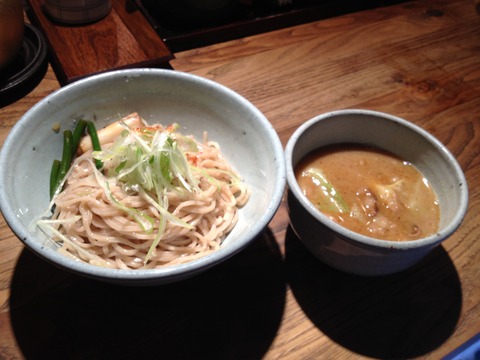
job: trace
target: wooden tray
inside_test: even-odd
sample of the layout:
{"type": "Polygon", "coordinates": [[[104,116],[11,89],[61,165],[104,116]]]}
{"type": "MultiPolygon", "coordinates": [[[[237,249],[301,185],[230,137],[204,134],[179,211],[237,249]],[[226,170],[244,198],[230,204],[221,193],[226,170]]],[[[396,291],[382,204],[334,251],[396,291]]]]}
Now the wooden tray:
{"type": "Polygon", "coordinates": [[[43,0],[26,0],[26,13],[33,25],[37,26],[43,33],[48,44],[51,63],[60,83],[64,85],[89,75],[115,69],[138,67],[156,67],[169,68],[168,62],[174,56],[152,27],[131,0],[112,0],[112,10],[106,17],[96,22],[85,25],[67,25],[54,22],[49,18],[44,9],[43,0]]]}

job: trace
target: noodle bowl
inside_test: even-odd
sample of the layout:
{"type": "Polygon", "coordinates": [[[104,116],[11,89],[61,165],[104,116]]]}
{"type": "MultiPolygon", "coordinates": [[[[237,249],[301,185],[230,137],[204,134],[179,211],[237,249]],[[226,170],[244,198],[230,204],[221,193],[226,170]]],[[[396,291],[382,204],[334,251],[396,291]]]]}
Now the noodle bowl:
{"type": "MultiPolygon", "coordinates": [[[[156,268],[191,261],[217,250],[225,237],[238,221],[238,209],[246,204],[250,192],[222,155],[218,144],[208,140],[205,134],[202,144],[190,136],[186,137],[160,125],[154,125],[139,129],[129,129],[130,133],[102,147],[102,152],[89,150],[76,158],[64,181],[64,189],[53,197],[54,211],[51,219],[38,221],[39,226],[61,245],[59,251],[66,255],[98,266],[125,269],[137,269],[156,268]],[[169,140],[163,140],[165,144],[178,144],[191,172],[190,176],[172,175],[171,171],[164,177],[171,177],[171,184],[160,189],[159,180],[149,187],[146,183],[150,171],[165,171],[155,167],[154,153],[159,154],[153,142],[166,133],[169,140]],[[132,145],[132,138],[139,140],[149,140],[150,152],[139,162],[148,167],[125,171],[119,167],[124,165],[126,155],[122,153],[122,163],[113,156],[118,150],[132,145]],[[94,161],[99,158],[105,160],[103,168],[99,172],[94,161]],[[140,169],[141,179],[132,182],[132,173],[140,169]]],[[[158,155],[159,162],[165,159],[158,155]]],[[[139,166],[135,163],[132,168],[139,166]]]]}
{"type": "MultiPolygon", "coordinates": [[[[262,112],[246,99],[228,87],[196,75],[171,70],[142,68],[110,71],[84,78],[63,87],[38,102],[18,120],[10,132],[0,152],[0,209],[7,223],[22,244],[34,254],[58,268],[88,278],[121,285],[138,286],[160,285],[184,280],[212,269],[243,251],[260,238],[282,202],[285,186],[285,167],[283,147],[276,131],[262,112]],[[238,220],[222,241],[218,249],[191,261],[179,264],[160,265],[154,269],[120,269],[93,265],[87,260],[78,261],[79,255],[65,256],[59,248],[65,246],[60,236],[53,232],[57,226],[52,218],[52,187],[49,178],[52,162],[62,156],[62,141],[60,133],[52,130],[72,129],[72,119],[82,119],[93,122],[99,129],[110,123],[126,116],[133,111],[141,111],[142,117],[152,124],[156,122],[167,124],[180,123],[180,132],[193,136],[203,145],[203,134],[207,129],[209,140],[218,141],[223,156],[239,175],[248,188],[248,202],[241,208],[236,210],[238,220]],[[39,219],[48,223],[49,228],[37,226],[39,219]]],[[[150,260],[145,265],[145,251],[137,262],[150,267],[150,260]]],[[[163,238],[155,249],[157,255],[161,245],[168,244],[163,238]]],[[[231,186],[244,186],[237,177],[231,186]]],[[[131,224],[143,224],[140,217],[131,224]]],[[[127,193],[132,196],[135,190],[132,186],[127,193]]],[[[143,242],[154,241],[135,239],[136,244],[143,242]]],[[[136,235],[148,236],[148,230],[136,235]]],[[[109,181],[114,191],[114,178],[109,181]]],[[[132,250],[128,246],[122,245],[122,249],[132,250]]],[[[195,180],[201,176],[194,172],[195,180]]],[[[112,139],[101,144],[113,143],[112,139]]],[[[152,234],[159,231],[152,227],[152,234]]],[[[151,216],[145,213],[145,219],[151,216]]]]}

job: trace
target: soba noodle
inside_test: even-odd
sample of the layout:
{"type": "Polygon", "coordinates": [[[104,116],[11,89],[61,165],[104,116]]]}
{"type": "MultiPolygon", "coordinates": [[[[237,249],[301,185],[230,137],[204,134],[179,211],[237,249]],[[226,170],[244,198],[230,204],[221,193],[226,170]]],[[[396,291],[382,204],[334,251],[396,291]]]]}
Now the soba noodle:
{"type": "MultiPolygon", "coordinates": [[[[135,183],[124,170],[124,176],[119,179],[120,164],[112,159],[112,155],[120,146],[118,141],[102,147],[102,152],[96,153],[89,150],[76,158],[66,178],[64,188],[53,198],[54,211],[51,219],[41,221],[43,228],[48,225],[55,241],[61,245],[59,251],[66,255],[95,265],[123,269],[135,269],[154,268],[191,261],[217,250],[225,237],[238,222],[238,209],[248,201],[249,191],[222,155],[218,144],[205,138],[201,144],[190,136],[184,136],[160,125],[154,125],[140,129],[130,129],[131,134],[123,134],[123,146],[129,136],[138,137],[152,148],[157,135],[164,133],[169,140],[162,140],[173,147],[173,142],[180,148],[190,173],[180,179],[169,172],[171,183],[160,190],[158,181],[150,185],[135,183]],[[100,171],[96,169],[94,159],[100,157],[104,160],[104,166],[100,171]]],[[[160,170],[148,164],[154,162],[153,157],[143,160],[142,176],[143,181],[159,174],[148,175],[149,171],[160,170]]]]}

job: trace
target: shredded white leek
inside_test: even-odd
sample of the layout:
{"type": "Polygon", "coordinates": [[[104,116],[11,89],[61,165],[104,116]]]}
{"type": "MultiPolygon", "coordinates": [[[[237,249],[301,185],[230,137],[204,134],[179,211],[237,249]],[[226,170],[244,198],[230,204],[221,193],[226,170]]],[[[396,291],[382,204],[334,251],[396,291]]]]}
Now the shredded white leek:
{"type": "MultiPolygon", "coordinates": [[[[92,152],[92,159],[87,159],[91,164],[96,180],[103,188],[110,202],[116,207],[127,214],[137,222],[146,233],[151,233],[157,227],[157,232],[144,260],[145,264],[153,254],[163,235],[168,221],[178,226],[190,229],[194,227],[168,211],[168,193],[174,192],[183,197],[189,193],[194,193],[200,189],[196,175],[202,174],[207,180],[220,186],[217,181],[203,170],[196,167],[190,163],[186,153],[199,151],[197,144],[192,138],[176,132],[178,124],[165,128],[159,125],[131,128],[123,121],[119,123],[125,128],[111,145],[101,150],[92,152]],[[120,183],[124,191],[137,193],[157,210],[162,215],[156,225],[153,218],[136,209],[124,205],[120,199],[116,199],[111,190],[112,186],[118,186],[120,183]],[[103,168],[99,170],[95,167],[94,160],[100,160],[103,164],[103,168]]],[[[43,232],[54,236],[61,241],[71,244],[80,252],[88,251],[77,246],[69,239],[56,230],[54,226],[66,221],[54,220],[42,220],[37,223],[43,232]]],[[[52,210],[59,192],[57,191],[49,205],[52,210]]],[[[74,222],[80,219],[76,217],[68,220],[74,222]]],[[[235,174],[235,179],[240,180],[235,174]]],[[[75,163],[70,170],[74,168],[75,163]]]]}

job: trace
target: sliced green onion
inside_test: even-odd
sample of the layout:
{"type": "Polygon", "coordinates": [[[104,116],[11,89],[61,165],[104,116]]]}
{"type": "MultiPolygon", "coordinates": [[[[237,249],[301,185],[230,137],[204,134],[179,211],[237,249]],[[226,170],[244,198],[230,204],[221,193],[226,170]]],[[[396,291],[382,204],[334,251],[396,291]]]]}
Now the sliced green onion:
{"type": "Polygon", "coordinates": [[[349,207],[341,195],[327,179],[323,173],[319,169],[311,168],[306,171],[307,175],[311,176],[314,180],[319,186],[320,190],[315,200],[315,206],[321,210],[338,213],[344,213],[349,211],[349,207]]]}

